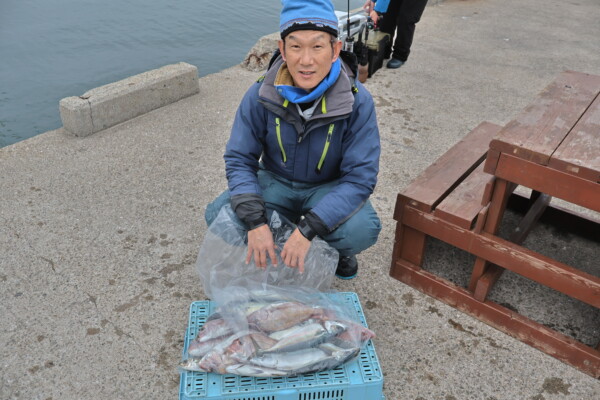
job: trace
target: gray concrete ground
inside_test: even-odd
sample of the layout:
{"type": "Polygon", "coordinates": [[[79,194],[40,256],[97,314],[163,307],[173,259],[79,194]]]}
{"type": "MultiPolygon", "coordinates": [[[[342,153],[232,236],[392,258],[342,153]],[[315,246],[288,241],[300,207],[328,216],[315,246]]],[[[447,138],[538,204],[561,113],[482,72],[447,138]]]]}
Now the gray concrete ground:
{"type": "MultiPolygon", "coordinates": [[[[0,399],[174,399],[179,391],[177,369],[190,301],[206,298],[193,265],[206,228],[203,218],[204,206],[226,187],[222,154],[237,104],[257,74],[235,67],[200,79],[200,93],[88,137],[75,138],[58,129],[0,150],[0,320],[0,399]]],[[[384,395],[389,399],[600,399],[600,382],[585,374],[395,280],[388,276],[394,232],[393,210],[396,194],[443,152],[484,119],[505,125],[560,72],[567,69],[600,74],[600,4],[598,0],[556,1],[479,0],[447,1],[428,7],[418,26],[410,61],[399,70],[381,70],[366,84],[376,100],[383,147],[379,185],[371,199],[385,224],[378,243],[360,255],[361,271],[357,280],[335,282],[335,290],[358,292],[371,328],[378,334],[375,343],[385,377],[384,395]]],[[[600,339],[600,311],[568,300],[525,280],[505,273],[493,297],[588,343],[600,339]]],[[[543,225],[532,233],[527,245],[598,274],[598,245],[543,225]]],[[[463,280],[470,256],[432,240],[424,267],[448,273],[452,279],[463,280]]]]}

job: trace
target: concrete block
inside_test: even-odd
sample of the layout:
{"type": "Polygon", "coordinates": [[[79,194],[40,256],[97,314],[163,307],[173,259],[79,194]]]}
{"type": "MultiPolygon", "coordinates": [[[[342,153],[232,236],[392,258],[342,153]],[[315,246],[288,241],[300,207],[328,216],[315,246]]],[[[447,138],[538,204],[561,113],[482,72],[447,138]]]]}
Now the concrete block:
{"type": "Polygon", "coordinates": [[[68,97],[60,100],[59,105],[61,119],[65,129],[77,136],[86,136],[94,133],[91,112],[91,108],[88,100],[81,97],[68,97]]]}
{"type": "Polygon", "coordinates": [[[81,96],[62,99],[59,104],[60,108],[60,113],[64,128],[75,136],[86,136],[123,122],[153,110],[198,93],[199,91],[197,67],[186,63],[180,62],[136,75],[123,80],[92,89],[81,96]]]}

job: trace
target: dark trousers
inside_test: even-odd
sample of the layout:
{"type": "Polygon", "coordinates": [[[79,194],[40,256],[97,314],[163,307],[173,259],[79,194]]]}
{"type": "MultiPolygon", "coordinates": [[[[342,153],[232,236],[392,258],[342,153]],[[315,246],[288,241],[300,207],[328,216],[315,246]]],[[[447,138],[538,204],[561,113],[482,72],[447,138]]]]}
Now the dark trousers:
{"type": "MultiPolygon", "coordinates": [[[[284,216],[291,221],[295,221],[302,215],[312,208],[328,193],[337,185],[337,181],[319,184],[293,182],[261,169],[258,170],[258,180],[262,190],[262,194],[267,210],[274,210],[284,216]]],[[[361,208],[332,232],[322,238],[331,246],[337,249],[340,255],[345,256],[355,255],[373,245],[377,240],[381,227],[380,220],[368,199],[361,208]]],[[[230,202],[229,192],[227,190],[206,207],[205,218],[209,227],[217,217],[222,207],[230,202]]],[[[238,220],[236,224],[243,226],[242,222],[238,220]]]]}
{"type": "Polygon", "coordinates": [[[391,50],[391,56],[402,61],[406,61],[409,55],[415,31],[415,25],[419,22],[428,0],[391,0],[387,11],[383,16],[383,21],[381,25],[381,31],[389,34],[392,39],[396,32],[396,37],[393,44],[393,50],[388,48],[387,54],[391,50]]]}

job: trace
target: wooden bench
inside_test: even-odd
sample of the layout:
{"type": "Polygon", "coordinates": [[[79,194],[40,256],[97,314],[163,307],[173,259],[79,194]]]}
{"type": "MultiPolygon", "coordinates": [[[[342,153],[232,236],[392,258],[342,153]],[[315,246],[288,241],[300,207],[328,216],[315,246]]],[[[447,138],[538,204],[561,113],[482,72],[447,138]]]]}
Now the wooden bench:
{"type": "Polygon", "coordinates": [[[590,346],[543,325],[487,298],[489,292],[505,269],[595,307],[600,308],[600,277],[521,246],[537,219],[547,217],[562,230],[574,228],[588,232],[587,239],[600,240],[599,232],[600,220],[549,205],[553,196],[578,207],[600,212],[600,140],[600,77],[567,71],[543,91],[537,99],[504,128],[484,121],[431,165],[398,195],[394,215],[397,224],[390,272],[391,276],[540,350],[579,369],[596,378],[600,378],[600,343],[590,346]],[[427,237],[433,237],[476,256],[467,288],[463,287],[422,268],[427,237]],[[499,236],[498,231],[505,209],[518,202],[524,217],[507,239],[499,236]],[[513,194],[517,185],[532,190],[529,200],[513,194]]]}
{"type": "Polygon", "coordinates": [[[404,218],[410,218],[410,210],[415,209],[447,221],[465,229],[481,229],[477,224],[478,216],[481,222],[485,214],[485,207],[482,203],[482,198],[493,177],[483,171],[483,161],[485,160],[490,141],[501,130],[500,126],[484,121],[430,166],[403,191],[398,195],[393,219],[397,220],[396,237],[393,253],[390,275],[400,280],[403,264],[396,261],[401,260],[417,268],[421,267],[425,248],[426,234],[411,227],[404,223],[404,218]]]}

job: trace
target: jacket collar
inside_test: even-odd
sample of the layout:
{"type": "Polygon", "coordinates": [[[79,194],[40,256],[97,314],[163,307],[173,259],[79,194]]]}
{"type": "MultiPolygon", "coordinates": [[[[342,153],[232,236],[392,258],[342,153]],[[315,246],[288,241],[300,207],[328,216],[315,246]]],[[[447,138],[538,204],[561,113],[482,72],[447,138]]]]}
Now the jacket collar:
{"type": "MultiPolygon", "coordinates": [[[[354,101],[353,86],[356,74],[347,63],[348,58],[344,55],[342,58],[341,69],[338,79],[324,94],[325,107],[318,107],[311,119],[334,117],[344,115],[351,113],[354,101]]],[[[287,103],[284,105],[285,100],[277,91],[275,84],[276,79],[284,62],[278,50],[277,49],[270,63],[264,80],[259,91],[259,96],[262,100],[267,101],[282,108],[287,108],[287,103]]],[[[295,107],[291,107],[289,111],[295,109],[295,107]]]]}

